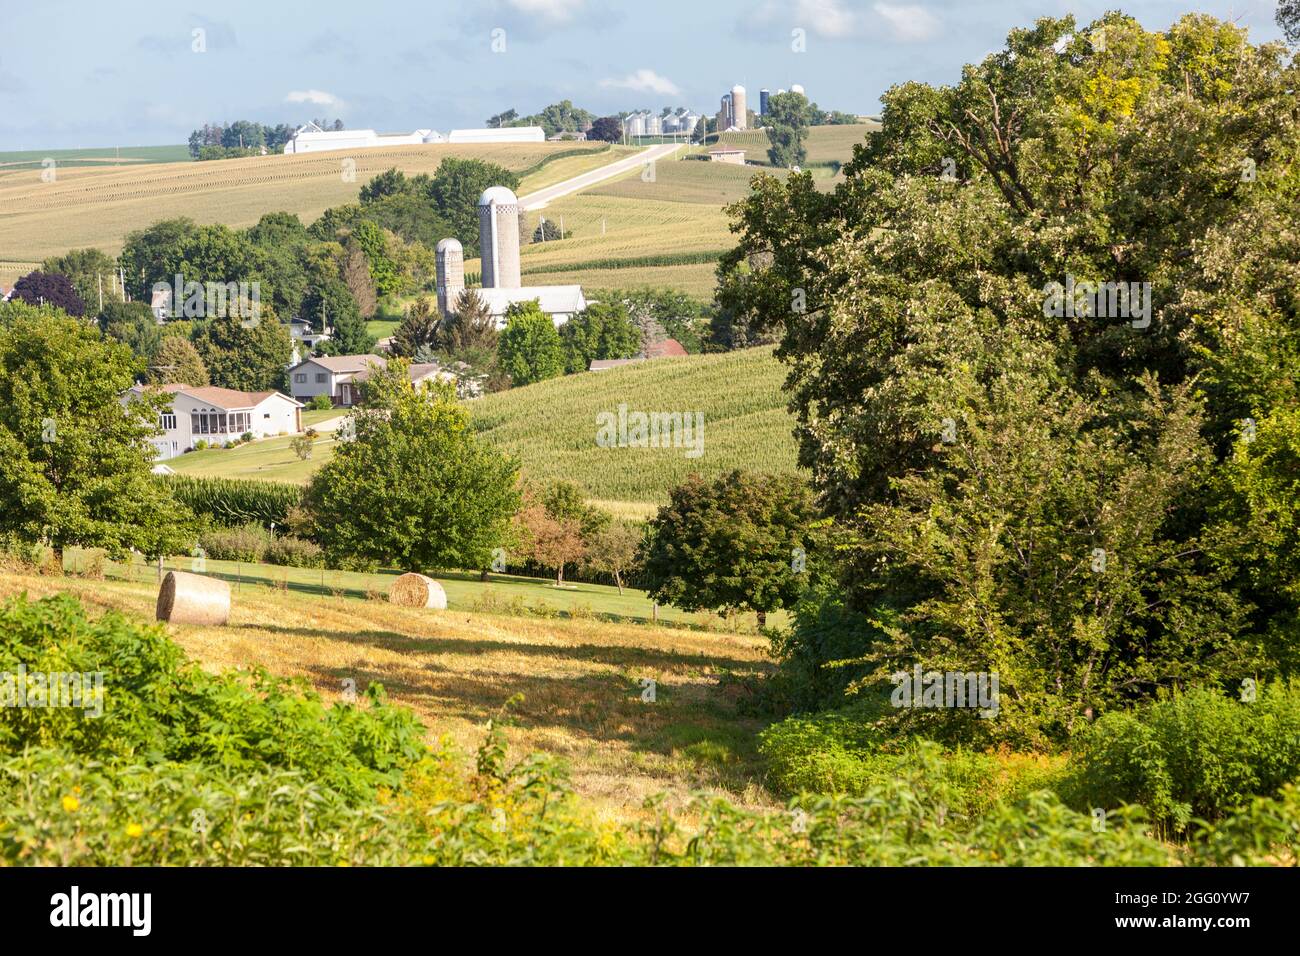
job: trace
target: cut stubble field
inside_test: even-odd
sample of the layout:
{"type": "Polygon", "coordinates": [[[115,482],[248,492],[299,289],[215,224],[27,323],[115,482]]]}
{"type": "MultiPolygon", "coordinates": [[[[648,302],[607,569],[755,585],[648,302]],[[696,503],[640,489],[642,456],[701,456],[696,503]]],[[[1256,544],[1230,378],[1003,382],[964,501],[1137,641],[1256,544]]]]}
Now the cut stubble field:
{"type": "MultiPolygon", "coordinates": [[[[57,168],[55,182],[42,182],[39,171],[27,169],[0,172],[0,265],[32,262],[76,248],[95,247],[115,256],[128,233],[163,219],[187,216],[202,224],[222,223],[233,228],[254,225],[266,212],[290,211],[310,223],[327,208],[356,201],[361,186],[374,176],[394,166],[409,174],[432,173],[445,157],[474,158],[496,163],[514,171],[530,170],[559,153],[565,166],[556,171],[537,170],[542,186],[554,176],[565,179],[604,163],[585,156],[569,157],[575,149],[596,154],[605,162],[613,159],[605,143],[566,143],[423,145],[114,168],[57,168]]],[[[524,188],[536,188],[526,179],[524,188]]]]}
{"type": "MultiPolygon", "coordinates": [[[[277,675],[306,679],[326,700],[338,700],[350,680],[359,692],[373,682],[382,683],[393,701],[413,708],[428,728],[430,742],[446,733],[469,751],[482,741],[485,723],[514,695],[523,695],[507,733],[514,758],[539,750],[562,757],[570,768],[576,790],[610,818],[640,818],[645,797],[666,792],[672,805],[682,806],[694,791],[719,794],[749,806],[772,806],[773,800],[762,787],[753,738],[763,722],[738,714],[738,691],[727,675],[750,676],[766,672],[766,640],[757,636],[589,620],[527,618],[453,610],[433,611],[393,607],[384,601],[313,595],[245,585],[237,594],[228,626],[166,625],[166,631],[207,669],[263,667],[277,675]],[[646,680],[654,680],[654,701],[645,700],[646,680]]],[[[34,597],[63,592],[76,596],[94,613],[112,609],[142,620],[152,620],[156,581],[91,580],[4,573],[0,575],[0,598],[27,591],[34,597]]]]}

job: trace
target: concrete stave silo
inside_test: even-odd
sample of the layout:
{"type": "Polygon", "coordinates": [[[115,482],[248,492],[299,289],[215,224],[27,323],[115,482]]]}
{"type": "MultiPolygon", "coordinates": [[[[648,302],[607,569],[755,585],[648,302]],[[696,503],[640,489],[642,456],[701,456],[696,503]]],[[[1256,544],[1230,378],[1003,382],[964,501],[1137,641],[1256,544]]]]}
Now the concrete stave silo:
{"type": "Polygon", "coordinates": [[[513,191],[503,186],[493,186],[484,191],[478,203],[482,283],[483,288],[520,288],[520,268],[519,203],[513,191]]]}
{"type": "Polygon", "coordinates": [[[454,311],[459,297],[465,285],[464,281],[463,250],[462,244],[454,238],[446,238],[438,242],[436,249],[436,259],[437,303],[439,311],[444,317],[454,311]]]}

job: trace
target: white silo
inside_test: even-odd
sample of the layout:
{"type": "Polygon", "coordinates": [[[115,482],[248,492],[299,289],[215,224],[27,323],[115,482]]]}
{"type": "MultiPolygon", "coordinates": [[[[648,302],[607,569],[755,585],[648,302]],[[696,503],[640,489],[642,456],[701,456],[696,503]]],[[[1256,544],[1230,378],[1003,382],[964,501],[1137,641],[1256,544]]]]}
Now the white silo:
{"type": "Polygon", "coordinates": [[[482,284],[484,288],[520,288],[519,229],[519,206],[517,196],[508,187],[494,186],[484,191],[478,203],[480,230],[480,245],[482,284]]]}
{"type": "Polygon", "coordinates": [[[793,84],[790,89],[791,93],[805,94],[804,86],[797,84],[793,84]]]}
{"type": "Polygon", "coordinates": [[[747,113],[746,90],[742,85],[734,85],[731,91],[731,101],[733,122],[737,129],[747,129],[747,113]]]}
{"type": "Polygon", "coordinates": [[[436,249],[437,304],[440,312],[444,317],[450,314],[455,308],[461,292],[464,288],[463,248],[461,243],[453,238],[446,238],[438,242],[436,249]]]}

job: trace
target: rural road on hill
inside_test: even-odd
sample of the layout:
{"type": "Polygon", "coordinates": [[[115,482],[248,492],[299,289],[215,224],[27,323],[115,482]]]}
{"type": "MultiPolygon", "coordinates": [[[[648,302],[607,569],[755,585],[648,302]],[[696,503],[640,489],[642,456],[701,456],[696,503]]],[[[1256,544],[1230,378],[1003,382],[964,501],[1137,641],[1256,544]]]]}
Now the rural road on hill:
{"type": "Polygon", "coordinates": [[[683,144],[660,144],[623,159],[521,197],[519,201],[522,209],[528,211],[544,208],[547,204],[554,200],[672,154],[681,148],[683,144]]]}

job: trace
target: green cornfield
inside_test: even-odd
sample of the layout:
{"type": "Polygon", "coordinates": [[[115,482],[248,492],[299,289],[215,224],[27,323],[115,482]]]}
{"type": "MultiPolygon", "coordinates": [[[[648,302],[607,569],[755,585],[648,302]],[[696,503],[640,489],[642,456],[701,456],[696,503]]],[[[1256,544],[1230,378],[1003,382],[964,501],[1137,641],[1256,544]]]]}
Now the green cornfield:
{"type": "Polygon", "coordinates": [[[581,484],[593,500],[651,506],[666,502],[669,490],[693,472],[711,476],[737,468],[785,474],[796,471],[796,446],[792,433],[793,424],[781,388],[786,372],[768,346],[729,353],[642,362],[602,372],[580,373],[481,398],[471,404],[474,425],[490,442],[520,458],[524,475],[537,480],[567,479],[581,484]],[[673,412],[703,417],[703,440],[699,457],[687,457],[688,447],[602,447],[597,444],[598,417],[602,412],[617,416],[621,403],[631,412],[673,412]]]}

